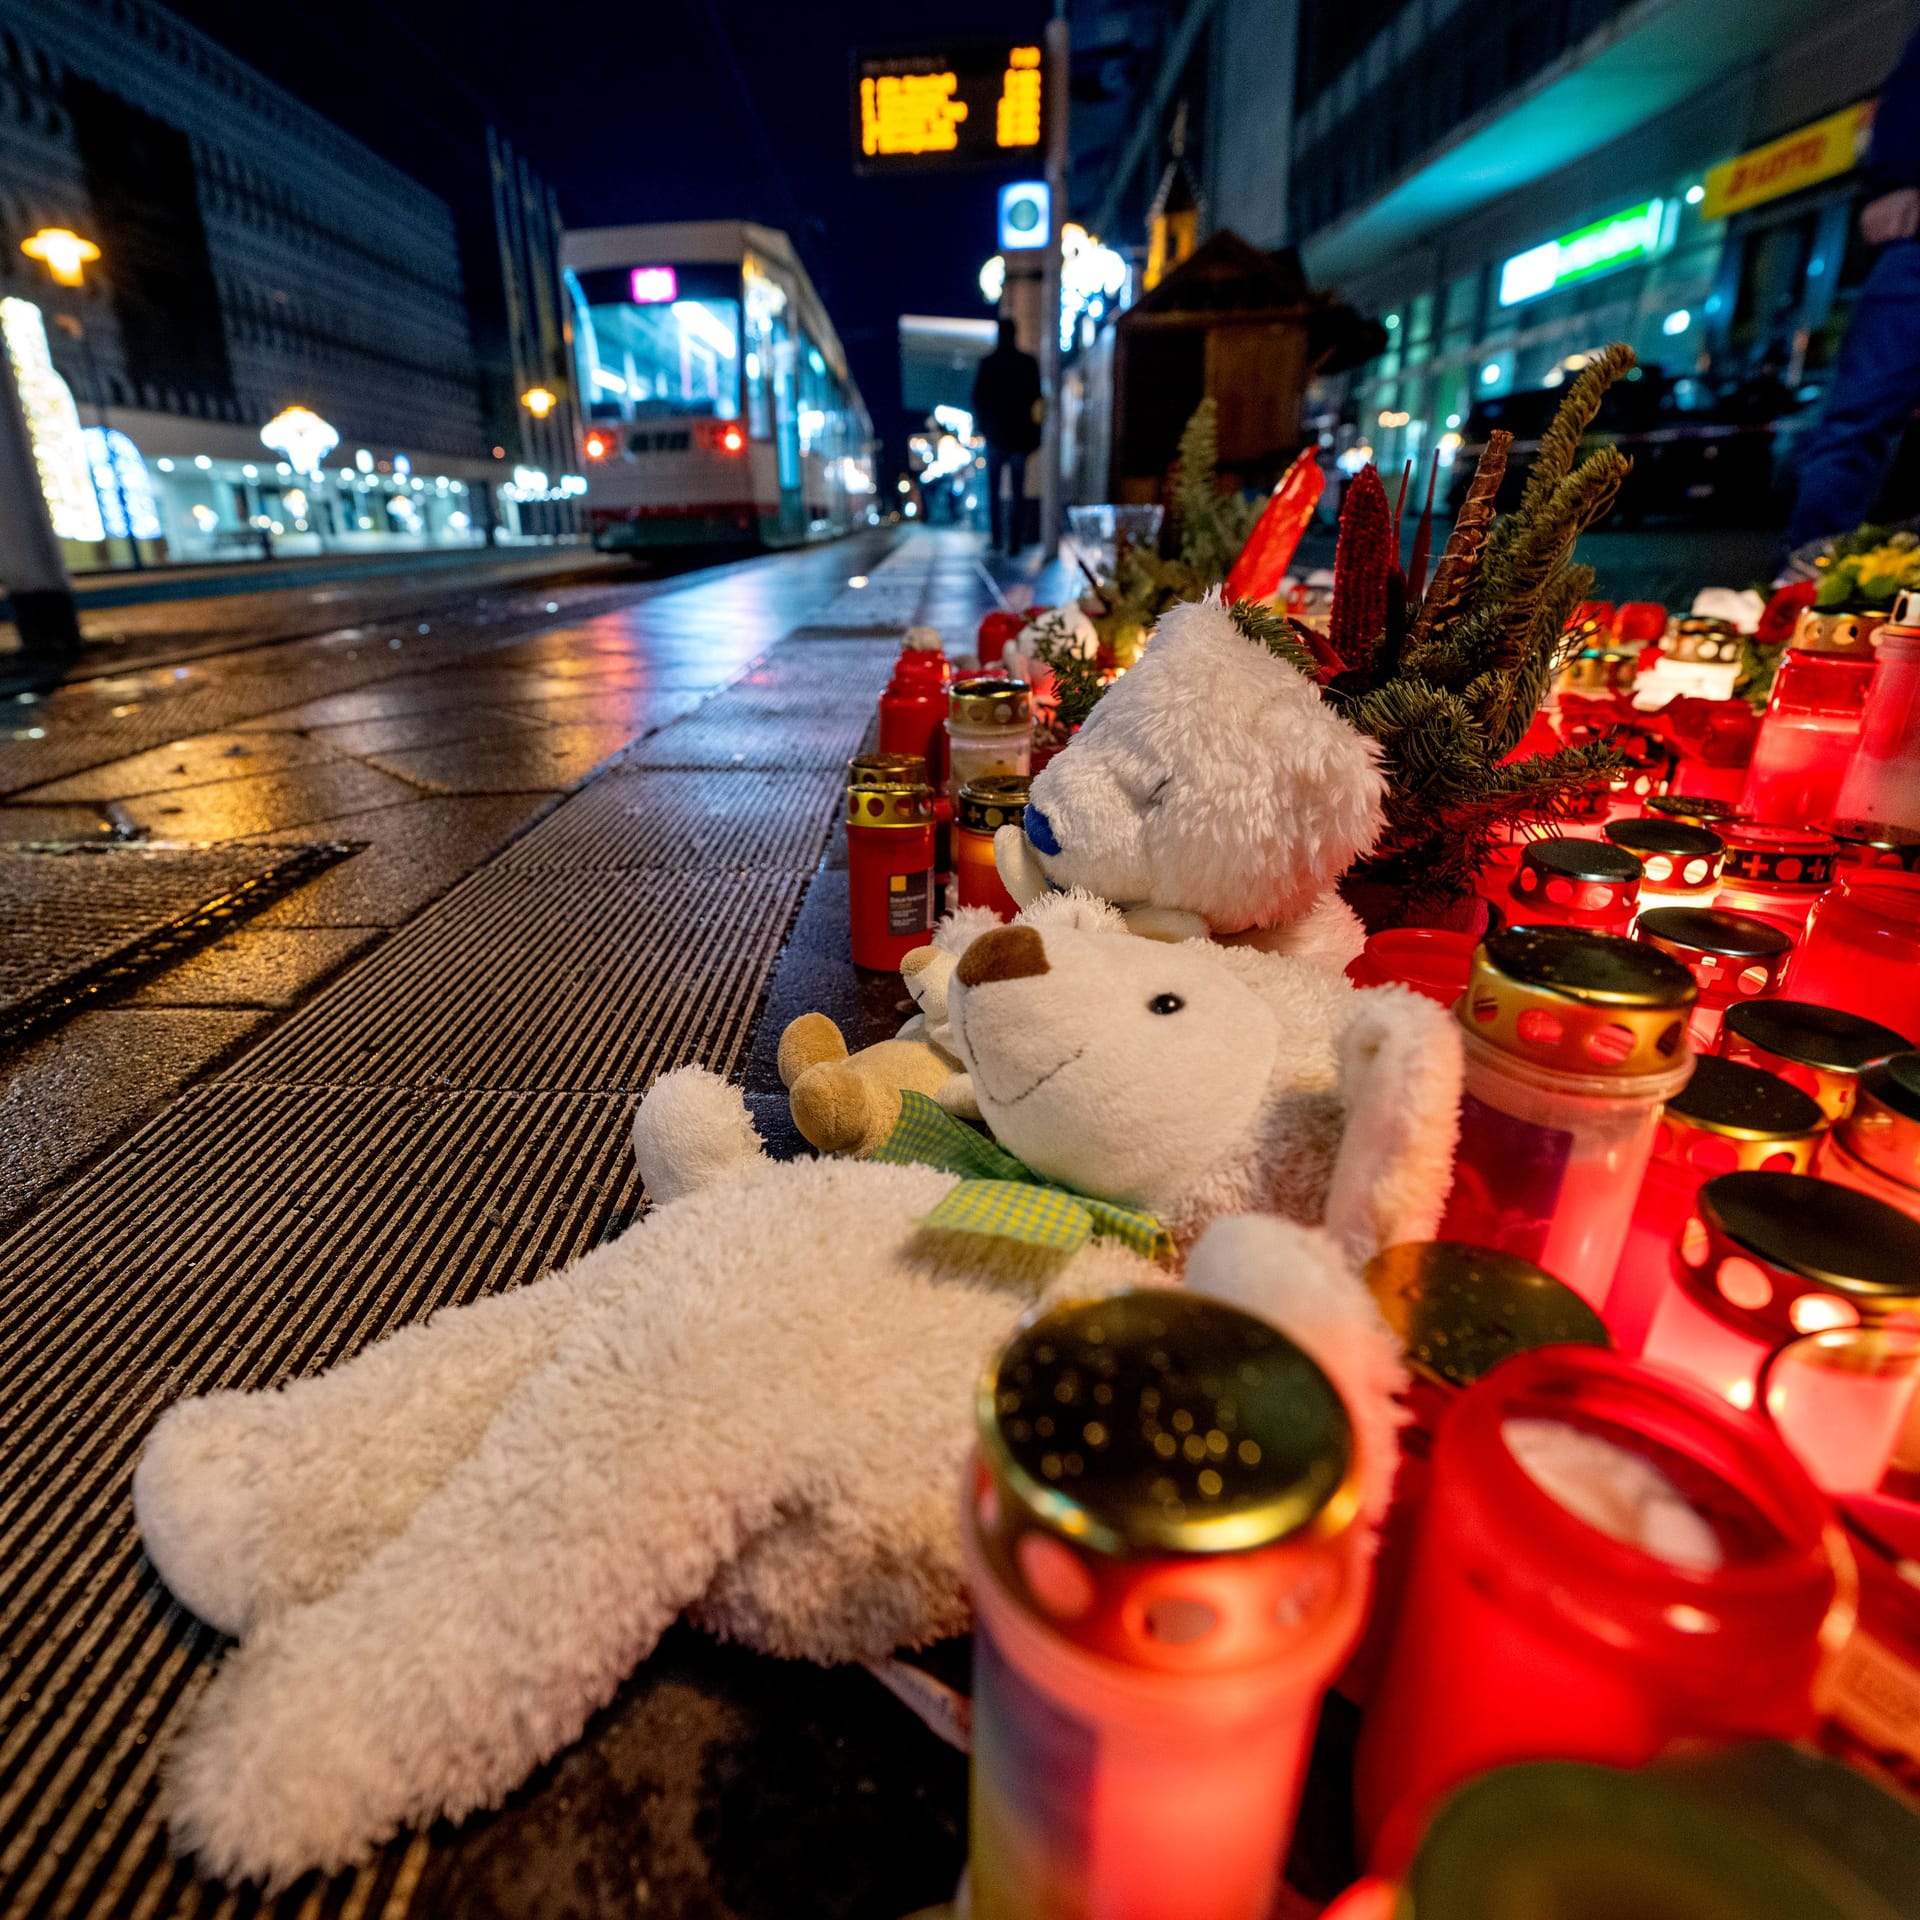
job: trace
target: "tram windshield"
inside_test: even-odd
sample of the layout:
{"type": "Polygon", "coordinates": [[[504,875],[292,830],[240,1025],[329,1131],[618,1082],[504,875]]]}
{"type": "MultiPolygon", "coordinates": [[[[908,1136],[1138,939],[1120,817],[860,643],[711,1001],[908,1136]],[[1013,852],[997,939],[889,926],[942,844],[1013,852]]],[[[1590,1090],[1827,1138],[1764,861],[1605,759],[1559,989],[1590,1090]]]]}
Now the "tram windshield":
{"type": "Polygon", "coordinates": [[[740,289],[738,268],[708,263],[687,265],[648,264],[567,272],[566,279],[574,310],[575,345],[582,410],[588,421],[631,421],[688,416],[733,419],[739,411],[740,289]]]}

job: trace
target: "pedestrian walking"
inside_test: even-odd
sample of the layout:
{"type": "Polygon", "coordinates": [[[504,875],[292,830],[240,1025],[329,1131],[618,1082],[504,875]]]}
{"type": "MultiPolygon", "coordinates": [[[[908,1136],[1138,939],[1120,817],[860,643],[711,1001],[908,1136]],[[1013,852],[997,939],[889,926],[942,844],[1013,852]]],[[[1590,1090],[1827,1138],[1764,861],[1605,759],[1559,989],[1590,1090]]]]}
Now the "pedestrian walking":
{"type": "Polygon", "coordinates": [[[979,362],[972,390],[972,406],[976,427],[987,442],[987,472],[992,548],[1011,554],[1021,547],[1026,465],[1028,456],[1040,447],[1045,408],[1037,359],[1018,347],[1014,320],[1000,319],[998,345],[979,362]],[[1007,498],[1003,501],[1003,477],[1007,498]]]}

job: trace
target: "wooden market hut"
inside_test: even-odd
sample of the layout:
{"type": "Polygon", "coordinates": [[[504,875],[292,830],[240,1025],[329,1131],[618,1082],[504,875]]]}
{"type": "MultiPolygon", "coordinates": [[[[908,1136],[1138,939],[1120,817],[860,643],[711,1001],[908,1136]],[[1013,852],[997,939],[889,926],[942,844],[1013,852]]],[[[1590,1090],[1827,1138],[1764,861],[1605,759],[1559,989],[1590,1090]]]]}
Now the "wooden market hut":
{"type": "Polygon", "coordinates": [[[1158,500],[1182,429],[1204,395],[1217,402],[1221,474],[1241,485],[1267,486],[1302,445],[1300,414],[1305,389],[1314,375],[1358,365],[1384,349],[1387,335],[1379,323],[1309,287],[1296,250],[1263,251],[1228,229],[1216,233],[1116,320],[1113,328],[1111,378],[1112,414],[1106,497],[1119,503],[1158,500]]]}

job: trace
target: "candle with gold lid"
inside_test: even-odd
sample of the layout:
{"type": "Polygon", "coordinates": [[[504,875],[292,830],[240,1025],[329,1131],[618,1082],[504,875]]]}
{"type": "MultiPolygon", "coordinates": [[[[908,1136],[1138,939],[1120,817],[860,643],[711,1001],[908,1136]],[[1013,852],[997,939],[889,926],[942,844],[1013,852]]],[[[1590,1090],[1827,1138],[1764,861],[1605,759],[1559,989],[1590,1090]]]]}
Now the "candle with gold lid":
{"type": "Polygon", "coordinates": [[[1369,1582],[1356,1450],[1342,1401],[1317,1365],[1268,1323],[1206,1298],[1158,1289],[1060,1305],[1028,1319],[986,1374],[978,1398],[978,1458],[970,1469],[962,1526],[976,1610],[970,1896],[973,1920],[1053,1920],[1072,1913],[1121,1920],[1265,1920],[1275,1894],[1322,1693],[1359,1632],[1369,1582]]]}
{"type": "Polygon", "coordinates": [[[954,858],[958,906],[987,906],[1009,921],[1016,915],[1019,906],[1007,892],[998,874],[993,851],[994,836],[1002,825],[1022,819],[1031,784],[1030,777],[1022,774],[979,775],[961,786],[954,805],[954,858]]]}
{"type": "Polygon", "coordinates": [[[1654,1147],[1606,1303],[1605,1317],[1622,1352],[1638,1353],[1668,1280],[1673,1244],[1704,1181],[1737,1170],[1810,1172],[1826,1131],[1827,1117],[1812,1097],[1765,1071],[1712,1056],[1698,1057],[1690,1082],[1666,1102],[1655,1135],[1654,1147]]]}
{"type": "Polygon", "coordinates": [[[1695,1045],[1704,1049],[1714,1044],[1727,1007],[1770,993],[1778,987],[1793,953],[1792,937],[1774,921],[1718,907],[1664,905],[1643,910],[1635,927],[1635,937],[1682,962],[1692,971],[1700,992],[1689,1024],[1695,1045]]]}
{"type": "Polygon", "coordinates": [[[1896,826],[1854,818],[1837,818],[1823,823],[1823,829],[1839,844],[1838,865],[1842,872],[1863,867],[1910,872],[1920,871],[1920,828],[1896,826]]]}
{"type": "Polygon", "coordinates": [[[1646,1360],[1689,1375],[1742,1409],[1753,1405],[1759,1371],[1768,1354],[1800,1334],[1849,1325],[1920,1326],[1920,1223],[1874,1197],[1824,1178],[1794,1173],[1740,1171],[1706,1181],[1675,1242],[1668,1287],[1661,1296],[1645,1346],[1646,1360]]]}
{"type": "Polygon", "coordinates": [[[1636,857],[1642,868],[1639,895],[1640,910],[1671,905],[1709,905],[1720,880],[1725,854],[1725,841],[1714,831],[1682,821],[1643,816],[1609,822],[1604,831],[1607,840],[1636,857]]]}
{"type": "Polygon", "coordinates": [[[1859,1076],[1866,1067],[1912,1045],[1904,1035],[1861,1015],[1803,1000],[1767,998],[1739,1003],[1727,1010],[1718,1050],[1724,1057],[1769,1071],[1817,1099],[1831,1122],[1843,1119],[1853,1103],[1859,1076]]]}
{"type": "Polygon", "coordinates": [[[1645,814],[1708,828],[1719,834],[1726,823],[1743,820],[1746,816],[1736,801],[1712,796],[1673,793],[1649,796],[1644,805],[1645,814]]]}
{"type": "Polygon", "coordinates": [[[1833,882],[1840,848],[1829,833],[1799,826],[1748,821],[1729,824],[1722,833],[1727,845],[1722,884],[1716,903],[1721,909],[1764,916],[1776,920],[1797,937],[1814,904],[1833,882]]]}
{"type": "Polygon", "coordinates": [[[1578,926],[1602,932],[1624,933],[1631,924],[1641,881],[1641,863],[1633,855],[1603,841],[1556,836],[1525,843],[1510,885],[1508,915],[1515,923],[1578,926]]]}
{"type": "Polygon", "coordinates": [[[923,756],[913,753],[872,750],[855,754],[848,762],[849,784],[888,786],[928,781],[927,762],[923,756]]]}
{"type": "Polygon", "coordinates": [[[1519,927],[1492,933],[1476,952],[1473,974],[1455,1015],[1464,1031],[1465,1069],[1459,1153],[1440,1236],[1518,1253],[1566,1281],[1592,1307],[1604,1302],[1648,1157],[1659,1104],[1684,1085],[1692,1065],[1686,1022],[1698,989],[1683,964],[1641,942],[1563,927],[1519,927]]]}
{"type": "Polygon", "coordinates": [[[1824,1176],[1869,1194],[1920,1219],[1920,1051],[1902,1051],[1860,1073],[1853,1109],[1834,1129],[1819,1169],[1824,1176]]]}

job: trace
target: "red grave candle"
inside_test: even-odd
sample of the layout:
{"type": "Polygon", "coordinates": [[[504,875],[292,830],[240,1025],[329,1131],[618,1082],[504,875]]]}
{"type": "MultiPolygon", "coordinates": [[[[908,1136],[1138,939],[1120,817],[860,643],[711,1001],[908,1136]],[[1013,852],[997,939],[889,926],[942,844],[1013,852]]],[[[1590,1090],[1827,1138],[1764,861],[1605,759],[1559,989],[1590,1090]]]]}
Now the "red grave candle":
{"type": "Polygon", "coordinates": [[[1838,1122],[1851,1110],[1860,1074],[1871,1065],[1913,1045],[1903,1034],[1856,1014],[1806,1001],[1769,997],[1728,1007],[1718,1046],[1723,1057],[1767,1070],[1816,1099],[1831,1122],[1838,1122]]]}
{"type": "Polygon", "coordinates": [[[958,906],[986,906],[1008,921],[1014,918],[1019,908],[1000,880],[993,849],[994,838],[1000,826],[1021,821],[1031,783],[1028,775],[983,775],[959,788],[954,810],[954,857],[958,906]]]}
{"type": "Polygon", "coordinates": [[[1629,1230],[1605,1304],[1605,1318],[1619,1351],[1639,1354],[1656,1307],[1667,1286],[1674,1242],[1694,1207],[1696,1194],[1706,1180],[1741,1169],[1807,1173],[1824,1138],[1827,1120],[1819,1104],[1806,1093],[1760,1069],[1709,1056],[1697,1059],[1691,1080],[1665,1103],[1629,1230]]]}
{"type": "Polygon", "coordinates": [[[1904,1051],[1865,1069],[1858,1078],[1855,1100],[1849,1113],[1836,1124],[1822,1154],[1819,1171],[1825,1177],[1871,1195],[1920,1220],[1920,1052],[1904,1051]]]}
{"type": "Polygon", "coordinates": [[[1821,820],[1839,811],[1836,802],[1853,750],[1875,665],[1871,652],[1863,646],[1857,653],[1816,651],[1793,646],[1784,651],[1755,746],[1742,796],[1742,808],[1758,821],[1787,825],[1821,820]]]}
{"type": "Polygon", "coordinates": [[[1920,829],[1884,825],[1875,821],[1850,818],[1839,818],[1823,823],[1823,828],[1838,844],[1837,877],[1858,876],[1861,869],[1901,872],[1920,872],[1920,829]]]}
{"type": "Polygon", "coordinates": [[[1759,1373],[1769,1353],[1801,1334],[1856,1324],[1920,1327],[1920,1223],[1866,1194],[1811,1175],[1747,1170],[1706,1181],[1676,1239],[1668,1286],[1661,1297],[1643,1350],[1646,1361],[1689,1377],[1739,1409],[1754,1407],[1759,1373]]]}
{"type": "Polygon", "coordinates": [[[1362,952],[1347,967],[1348,978],[1357,986],[1404,985],[1450,1008],[1467,985],[1477,940],[1473,935],[1443,929],[1416,927],[1387,929],[1368,937],[1362,952]]]}
{"type": "Polygon", "coordinates": [[[1920,1028],[1920,876],[1870,870],[1844,879],[1812,908],[1800,946],[1787,973],[1786,990],[1795,997],[1846,1009],[1909,1031],[1920,1028]]]}
{"type": "Polygon", "coordinates": [[[1629,852],[1603,841],[1555,836],[1524,844],[1509,888],[1508,917],[1517,925],[1549,924],[1584,928],[1595,932],[1625,934],[1631,926],[1638,901],[1642,863],[1629,852]]]}
{"type": "Polygon", "coordinates": [[[936,648],[909,646],[902,649],[879,703],[878,747],[882,752],[910,755],[923,760],[937,781],[949,702],[948,687],[950,668],[943,653],[936,648]]]}
{"type": "Polygon", "coordinates": [[[1704,1049],[1713,1046],[1727,1007],[1777,990],[1792,954],[1792,939],[1780,925],[1756,916],[1703,907],[1664,906],[1643,910],[1635,927],[1635,937],[1683,962],[1693,972],[1700,992],[1689,1024],[1695,1046],[1704,1049]]]}
{"type": "Polygon", "coordinates": [[[1605,828],[1605,839],[1636,857],[1642,868],[1639,893],[1639,910],[1670,905],[1709,906],[1720,883],[1726,850],[1722,836],[1706,828],[1681,821],[1645,816],[1612,820],[1605,828]]]}
{"type": "Polygon", "coordinates": [[[1815,1725],[1813,1687],[1824,1649],[1851,1626],[1850,1570],[1834,1512],[1775,1434],[1695,1387],[1600,1349],[1562,1346],[1524,1355],[1499,1367],[1458,1398],[1439,1429],[1407,1594],[1387,1667],[1364,1722],[1355,1772],[1358,1822],[1374,1871],[1397,1870],[1428,1813],[1453,1786],[1490,1767],[1542,1757],[1640,1766],[1677,1739],[1801,1738],[1815,1725]],[[1543,1439],[1594,1463],[1588,1479],[1542,1472],[1543,1439]],[[1617,1497],[1623,1479],[1666,1489],[1658,1509],[1617,1497]]]}
{"type": "Polygon", "coordinates": [[[896,970],[907,953],[927,942],[934,922],[935,794],[928,782],[857,772],[850,773],[846,794],[852,956],[857,966],[882,971],[896,970]]]}
{"type": "Polygon", "coordinates": [[[1839,849],[1833,837],[1817,829],[1745,821],[1728,825],[1722,832],[1727,845],[1722,886],[1715,903],[1719,908],[1771,918],[1797,937],[1813,905],[1833,882],[1839,849]]]}
{"type": "Polygon", "coordinates": [[[1718,797],[1707,794],[1676,791],[1650,796],[1645,803],[1644,810],[1648,815],[1707,828],[1724,837],[1726,824],[1746,818],[1735,797],[1718,797]]]}

